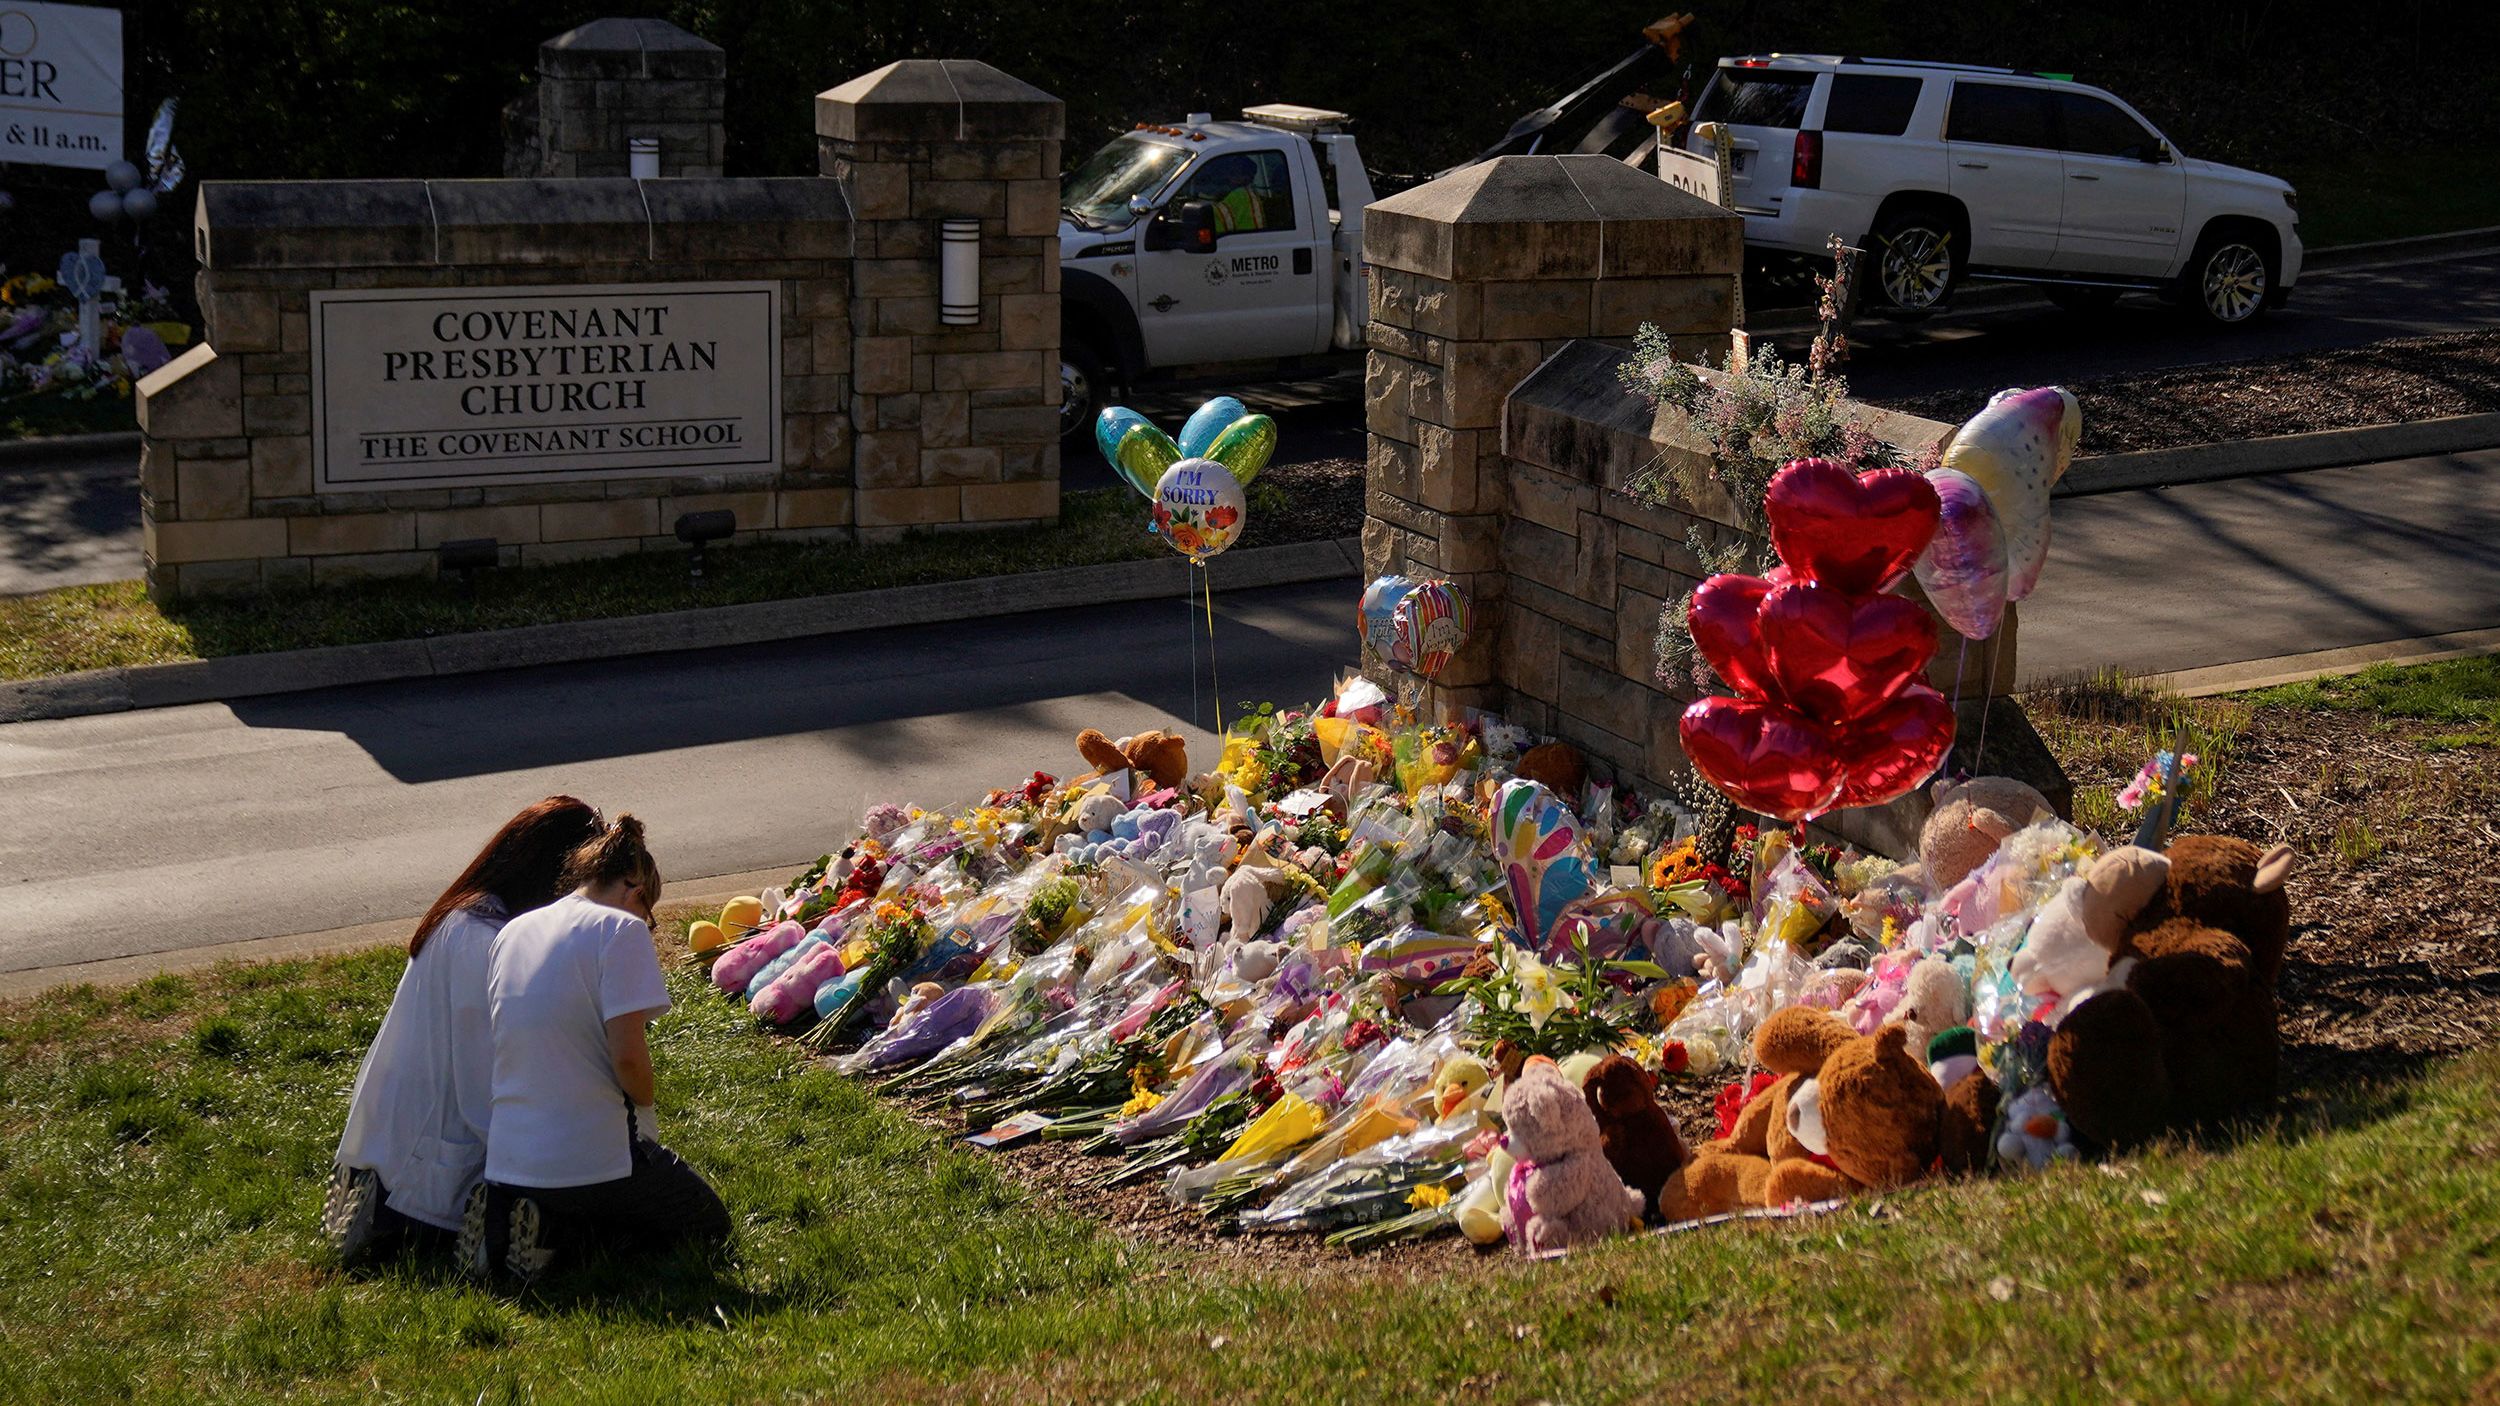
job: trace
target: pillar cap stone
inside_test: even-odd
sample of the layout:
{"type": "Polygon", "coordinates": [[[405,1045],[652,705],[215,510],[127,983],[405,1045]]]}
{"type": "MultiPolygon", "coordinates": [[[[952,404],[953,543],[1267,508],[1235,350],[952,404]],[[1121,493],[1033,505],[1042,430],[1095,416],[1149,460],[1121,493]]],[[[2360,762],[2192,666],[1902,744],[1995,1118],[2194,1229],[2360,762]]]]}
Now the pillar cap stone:
{"type": "Polygon", "coordinates": [[[1056,141],[1064,137],[1064,104],[1056,97],[978,60],[900,60],[817,95],[816,126],[819,137],[856,143],[950,141],[1056,141]]]}
{"type": "Polygon", "coordinates": [[[1741,217],[1604,155],[1499,156],[1375,203],[1365,212],[1364,257],[1373,265],[1451,281],[1562,280],[1735,273],[1740,266],[1743,234],[1741,217]]]}
{"type": "Polygon", "coordinates": [[[537,68],[542,77],[581,79],[725,79],[726,61],[723,49],[661,18],[611,18],[593,20],[541,43],[537,68]]]}

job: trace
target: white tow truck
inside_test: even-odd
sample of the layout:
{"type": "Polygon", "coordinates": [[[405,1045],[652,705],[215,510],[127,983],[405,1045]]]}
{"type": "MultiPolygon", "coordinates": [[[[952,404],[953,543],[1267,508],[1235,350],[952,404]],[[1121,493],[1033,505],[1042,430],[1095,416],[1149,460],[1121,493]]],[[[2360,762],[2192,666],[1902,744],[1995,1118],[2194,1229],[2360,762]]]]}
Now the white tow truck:
{"type": "Polygon", "coordinates": [[[1149,372],[1188,374],[1197,368],[1259,363],[1278,368],[1364,346],[1368,291],[1361,257],[1363,214],[1374,192],[1344,114],[1288,104],[1249,107],[1238,122],[1196,113],[1175,125],[1143,125],[1109,143],[1063,180],[1061,217],[1063,430],[1084,433],[1115,389],[1149,372]]]}

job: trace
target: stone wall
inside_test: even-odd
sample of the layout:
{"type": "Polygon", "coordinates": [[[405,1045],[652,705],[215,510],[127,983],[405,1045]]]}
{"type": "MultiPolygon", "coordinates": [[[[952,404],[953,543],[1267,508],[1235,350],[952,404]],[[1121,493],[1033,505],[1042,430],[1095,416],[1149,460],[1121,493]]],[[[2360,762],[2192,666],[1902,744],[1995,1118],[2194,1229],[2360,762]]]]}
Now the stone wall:
{"type": "Polygon", "coordinates": [[[442,542],[492,536],[506,565],[528,565],[667,546],[680,514],[727,507],[742,538],[881,540],[915,529],[963,529],[1048,521],[1058,516],[1056,176],[1062,109],[1057,100],[980,64],[916,60],[890,66],[818,98],[826,177],[203,183],[196,214],[203,343],[139,385],[143,526],[150,588],[159,598],[433,571],[442,542]],[[314,480],[311,305],[319,290],[544,288],[757,282],[777,289],[779,420],[774,464],[732,471],[653,463],[616,477],[589,474],[480,486],[325,492],[314,480]],[[980,318],[967,327],[939,321],[938,220],[977,218],[982,234],[980,318]]]}
{"type": "MultiPolygon", "coordinates": [[[[1661,326],[1697,359],[1726,348],[1742,237],[1738,218],[1603,157],[1504,158],[1382,201],[1367,218],[1366,257],[1372,265],[1371,443],[1364,545],[1367,572],[1444,576],[1460,583],[1478,605],[1473,637],[1431,693],[1434,707],[1483,706],[1573,743],[1619,775],[1650,788],[1687,769],[1676,731],[1690,681],[1660,676],[1657,643],[1661,611],[1696,585],[1704,570],[1686,545],[1693,528],[1715,548],[1747,536],[1733,503],[1714,493],[1691,499],[1638,490],[1708,452],[1687,423],[1622,387],[1628,337],[1644,322],[1661,326]]],[[[2011,610],[1997,640],[1965,652],[1947,627],[1929,681],[1962,704],[1954,767],[2023,777],[2063,803],[2067,786],[2009,693],[2015,674],[2016,620],[2011,610]]],[[[1843,838],[1897,855],[1911,849],[1925,798],[1912,796],[1889,807],[1835,813],[1824,826],[1843,838]]],[[[1876,411],[1875,429],[1896,444],[1923,449],[1949,427],[1876,411]]]]}
{"type": "Polygon", "coordinates": [[[539,46],[536,85],[519,103],[527,133],[507,160],[507,177],[628,177],[630,140],[639,136],[658,139],[661,177],[721,176],[725,149],[724,100],[726,65],[722,49],[667,21],[647,18],[607,18],[590,21],[539,46]]]}
{"type": "MultiPolygon", "coordinates": [[[[1060,101],[985,64],[948,60],[893,64],[819,96],[816,112],[822,171],[852,193],[857,246],[852,285],[852,418],[858,433],[855,458],[861,500],[893,502],[886,520],[917,522],[1052,516],[1057,510],[1059,437],[1058,174],[1064,119],[1060,101]],[[981,243],[980,319],[970,327],[940,322],[937,253],[942,220],[977,219],[981,243]]],[[[880,533],[863,519],[863,537],[880,533]]]]}

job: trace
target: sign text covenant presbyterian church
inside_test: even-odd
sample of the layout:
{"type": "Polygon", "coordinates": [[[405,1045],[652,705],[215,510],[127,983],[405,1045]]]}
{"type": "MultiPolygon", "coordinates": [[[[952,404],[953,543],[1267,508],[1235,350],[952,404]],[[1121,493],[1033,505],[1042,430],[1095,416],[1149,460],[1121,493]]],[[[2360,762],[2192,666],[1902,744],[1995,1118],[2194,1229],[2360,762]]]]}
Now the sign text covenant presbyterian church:
{"type": "Polygon", "coordinates": [[[438,488],[576,479],[771,471],[778,467],[780,389],[778,284],[762,282],[480,289],[409,289],[314,292],[310,303],[315,471],[318,491],[438,488]]]}

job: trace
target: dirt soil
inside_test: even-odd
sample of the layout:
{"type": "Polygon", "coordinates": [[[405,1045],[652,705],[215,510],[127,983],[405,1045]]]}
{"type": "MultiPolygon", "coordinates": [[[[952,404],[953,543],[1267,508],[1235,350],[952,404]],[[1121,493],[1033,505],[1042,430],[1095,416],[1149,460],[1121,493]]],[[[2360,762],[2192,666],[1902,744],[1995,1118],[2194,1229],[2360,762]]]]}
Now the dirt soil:
{"type": "Polygon", "coordinates": [[[1359,459],[1342,458],[1266,467],[1248,489],[1251,512],[1239,547],[1257,547],[1360,535],[1365,511],[1365,463],[1359,459]]]}
{"type": "MultiPolygon", "coordinates": [[[[2354,348],[2175,369],[2070,384],[2083,407],[2084,432],[2079,453],[2093,455],[2184,447],[2233,440],[2500,411],[2500,330],[2392,340],[2354,348]]],[[[1879,402],[1890,408],[1956,424],[1985,405],[1987,392],[1956,391],[1879,402]]]]}

